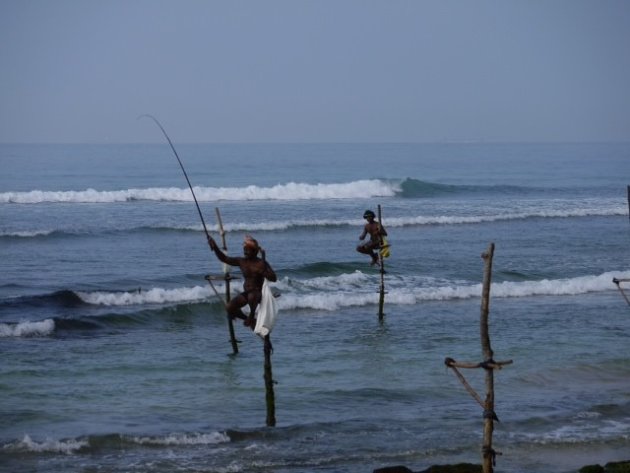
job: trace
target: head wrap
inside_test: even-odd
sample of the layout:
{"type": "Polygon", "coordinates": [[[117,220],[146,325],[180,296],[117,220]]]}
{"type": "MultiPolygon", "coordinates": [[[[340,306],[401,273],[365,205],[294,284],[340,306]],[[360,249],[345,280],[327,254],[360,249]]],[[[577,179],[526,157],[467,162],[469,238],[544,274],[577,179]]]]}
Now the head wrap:
{"type": "Polygon", "coordinates": [[[256,251],[260,250],[260,247],[257,241],[249,235],[246,235],[244,238],[243,248],[250,248],[256,251]]]}

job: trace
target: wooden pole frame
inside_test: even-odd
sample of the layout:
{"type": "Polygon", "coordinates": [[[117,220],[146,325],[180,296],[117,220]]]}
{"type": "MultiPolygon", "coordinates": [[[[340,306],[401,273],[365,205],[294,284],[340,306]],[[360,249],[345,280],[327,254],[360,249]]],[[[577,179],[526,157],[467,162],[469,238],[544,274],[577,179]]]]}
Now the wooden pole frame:
{"type": "MultiPolygon", "coordinates": [[[[238,340],[236,339],[233,321],[229,314],[226,314],[227,318],[231,347],[232,345],[233,354],[237,355],[239,351],[238,344],[238,340]]],[[[221,237],[223,250],[227,252],[227,246],[223,224],[219,208],[217,206],[215,209],[219,228],[219,232],[221,237]]],[[[224,271],[225,291],[225,300],[229,303],[231,297],[230,292],[230,282],[232,278],[229,270],[224,271]]]]}
{"type": "MultiPolygon", "coordinates": [[[[379,302],[379,309],[378,311],[379,321],[382,321],[384,317],[384,311],[385,289],[384,276],[385,272],[384,265],[384,259],[381,252],[379,247],[378,255],[380,270],[379,302]]],[[[382,213],[381,206],[379,203],[377,210],[378,210],[378,214],[379,232],[382,227],[382,213]]],[[[382,236],[381,241],[382,243],[382,236]]]]}
{"type": "Polygon", "coordinates": [[[266,395],[266,407],[267,411],[266,418],[266,425],[273,428],[276,424],[275,411],[275,399],[273,374],[272,373],[271,356],[273,349],[269,335],[264,336],[264,376],[266,395]]]}
{"type": "Polygon", "coordinates": [[[492,269],[492,263],[494,251],[494,243],[490,243],[489,248],[481,255],[484,262],[484,268],[480,320],[480,333],[482,353],[484,361],[479,363],[472,363],[458,362],[451,358],[445,358],[445,365],[453,370],[466,389],[483,409],[484,426],[482,450],[482,464],[484,473],[492,473],[496,462],[496,455],[500,455],[500,452],[496,452],[493,448],[492,440],[494,427],[494,422],[499,420],[494,410],[495,399],[494,394],[494,370],[499,369],[506,365],[511,364],[513,360],[501,361],[493,361],[494,354],[490,343],[488,319],[489,315],[490,293],[492,269]],[[457,368],[483,368],[485,372],[486,395],[484,400],[476,393],[457,368]]]}

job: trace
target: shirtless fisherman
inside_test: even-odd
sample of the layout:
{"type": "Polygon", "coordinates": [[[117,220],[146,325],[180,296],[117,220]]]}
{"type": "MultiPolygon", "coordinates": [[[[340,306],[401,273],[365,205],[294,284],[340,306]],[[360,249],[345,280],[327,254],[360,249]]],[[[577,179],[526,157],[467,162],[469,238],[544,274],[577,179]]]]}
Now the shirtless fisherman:
{"type": "Polygon", "coordinates": [[[382,242],[382,237],[387,235],[385,228],[375,221],[375,216],[374,212],[370,210],[366,210],[364,213],[363,218],[367,220],[362,233],[359,238],[360,240],[364,240],[367,235],[370,234],[370,240],[363,244],[357,246],[356,250],[361,253],[369,255],[372,257],[371,265],[378,264],[378,255],[373,251],[380,249],[382,242]]]}
{"type": "Polygon", "coordinates": [[[208,235],[208,243],[220,261],[231,266],[238,266],[242,273],[244,280],[243,287],[244,291],[229,302],[227,306],[227,310],[229,317],[234,318],[236,317],[244,320],[244,325],[250,327],[253,331],[256,324],[255,315],[255,311],[262,298],[262,289],[265,278],[273,283],[277,280],[277,276],[269,264],[265,261],[265,252],[259,245],[257,241],[250,236],[246,236],[243,245],[243,249],[244,257],[231,257],[224,254],[220,249],[212,237],[208,235]],[[240,309],[246,305],[249,305],[250,312],[248,317],[240,309]],[[260,251],[262,258],[257,258],[260,251]]]}

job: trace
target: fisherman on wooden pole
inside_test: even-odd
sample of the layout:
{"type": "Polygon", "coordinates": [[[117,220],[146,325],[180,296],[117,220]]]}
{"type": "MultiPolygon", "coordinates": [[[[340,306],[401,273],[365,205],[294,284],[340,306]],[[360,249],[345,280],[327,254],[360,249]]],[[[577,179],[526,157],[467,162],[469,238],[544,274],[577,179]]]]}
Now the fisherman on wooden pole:
{"type": "Polygon", "coordinates": [[[381,218],[381,208],[379,204],[378,208],[379,218],[376,222],[376,215],[373,211],[368,209],[364,212],[363,217],[367,221],[359,238],[362,241],[369,235],[369,240],[365,243],[358,245],[356,249],[359,253],[366,254],[371,257],[371,265],[379,264],[380,270],[379,305],[379,319],[382,320],[384,314],[383,311],[385,288],[384,287],[384,276],[385,272],[382,259],[389,256],[389,246],[386,240],[387,232],[382,225],[381,218]]]}
{"type": "Polygon", "coordinates": [[[229,317],[243,319],[245,325],[254,330],[256,324],[255,315],[256,309],[262,298],[263,285],[265,280],[273,282],[277,281],[277,276],[267,261],[265,251],[259,245],[257,241],[248,235],[244,238],[243,247],[244,257],[230,257],[223,252],[212,237],[208,234],[208,242],[211,249],[220,261],[231,266],[239,266],[244,279],[243,287],[244,291],[228,302],[227,309],[229,317]],[[241,310],[245,305],[249,306],[250,311],[247,316],[241,310]],[[260,252],[261,258],[257,257],[260,252]]]}
{"type": "Polygon", "coordinates": [[[212,237],[208,235],[208,242],[212,250],[220,261],[226,264],[240,267],[244,279],[243,292],[227,303],[227,311],[230,318],[244,319],[244,325],[249,327],[264,340],[264,376],[266,392],[267,416],[267,426],[275,426],[275,397],[273,389],[273,380],[271,364],[271,355],[273,348],[270,339],[270,333],[274,325],[277,314],[277,307],[275,299],[268,283],[277,281],[277,276],[266,260],[266,254],[255,239],[248,235],[244,239],[243,247],[244,257],[230,257],[223,252],[212,237]],[[250,313],[246,316],[241,310],[245,305],[249,306],[250,313]],[[261,258],[257,257],[260,252],[261,258]]]}
{"type": "Polygon", "coordinates": [[[365,243],[359,245],[356,249],[360,253],[369,255],[371,258],[371,265],[375,265],[379,263],[379,255],[374,251],[380,249],[383,243],[383,237],[387,236],[387,232],[383,226],[375,220],[376,216],[372,210],[366,210],[363,215],[363,219],[367,220],[359,239],[363,241],[368,234],[371,238],[365,243]]]}

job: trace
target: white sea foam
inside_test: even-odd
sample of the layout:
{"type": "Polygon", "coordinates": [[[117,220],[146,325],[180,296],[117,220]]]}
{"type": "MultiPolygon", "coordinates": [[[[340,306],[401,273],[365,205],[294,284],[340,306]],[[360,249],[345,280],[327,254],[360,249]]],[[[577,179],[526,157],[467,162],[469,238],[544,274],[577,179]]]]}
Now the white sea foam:
{"type": "Polygon", "coordinates": [[[343,289],[347,291],[362,287],[370,281],[370,277],[366,274],[358,270],[354,272],[333,276],[322,276],[300,281],[300,285],[310,290],[321,291],[343,289]]]}
{"type": "Polygon", "coordinates": [[[7,444],[3,448],[7,450],[25,451],[43,453],[56,453],[71,454],[83,448],[88,446],[87,440],[67,439],[69,440],[54,440],[49,438],[41,442],[33,441],[29,435],[25,435],[22,440],[7,444]]]}
{"type": "Polygon", "coordinates": [[[220,432],[211,432],[213,433],[175,434],[175,433],[162,437],[133,437],[132,441],[142,445],[168,446],[187,445],[209,445],[221,443],[230,442],[230,438],[227,434],[220,432]]]}
{"type": "MultiPolygon", "coordinates": [[[[352,273],[303,279],[290,279],[285,277],[272,285],[283,294],[278,301],[280,310],[309,309],[332,311],[345,307],[373,305],[378,302],[378,294],[373,288],[377,287],[376,276],[357,271],[352,273]]],[[[612,278],[626,279],[630,278],[630,271],[616,271],[594,276],[584,276],[562,279],[545,279],[537,281],[507,281],[493,283],[491,289],[492,297],[506,298],[517,297],[574,295],[615,290],[612,278]]],[[[158,288],[129,292],[78,292],[79,297],[87,303],[99,305],[118,306],[149,304],[195,303],[211,298],[216,295],[206,285],[171,289],[158,288]]],[[[389,286],[387,299],[389,304],[411,305],[424,301],[440,301],[475,298],[481,295],[481,284],[450,283],[431,279],[422,281],[406,278],[398,278],[389,286]]],[[[27,323],[31,333],[35,331],[34,323],[27,323]]],[[[224,288],[216,285],[218,292],[223,293],[224,288]]]]}
{"type": "Polygon", "coordinates": [[[109,306],[123,306],[141,304],[163,304],[185,302],[193,302],[207,299],[211,294],[209,287],[196,286],[194,287],[169,289],[159,288],[153,288],[146,290],[141,290],[130,292],[108,292],[104,291],[86,292],[77,292],[77,295],[85,302],[91,304],[109,306]]]}
{"type": "Polygon", "coordinates": [[[610,205],[603,204],[600,206],[594,206],[589,208],[573,209],[553,209],[541,211],[537,210],[533,211],[513,213],[509,212],[498,214],[474,216],[421,216],[401,218],[388,218],[383,223],[390,227],[418,226],[425,225],[450,225],[483,223],[501,221],[530,219],[531,218],[567,218],[597,216],[616,216],[627,215],[627,208],[620,205],[610,205]]]}
{"type": "MultiPolygon", "coordinates": [[[[378,303],[378,294],[374,292],[357,292],[358,286],[364,291],[368,276],[355,274],[326,278],[317,278],[292,285],[306,287],[310,285],[316,291],[302,294],[298,292],[284,292],[279,304],[281,310],[302,309],[311,309],[331,311],[345,307],[371,305],[378,303]]],[[[493,283],[491,287],[491,296],[501,298],[518,297],[572,295],[615,290],[612,278],[630,278],[630,271],[624,272],[609,272],[596,276],[586,276],[563,279],[534,281],[493,283]]],[[[387,298],[389,304],[411,305],[424,301],[438,301],[476,298],[481,296],[481,284],[468,285],[464,284],[430,284],[425,287],[416,287],[415,281],[409,281],[402,287],[389,288],[387,298]]],[[[371,287],[376,287],[376,281],[372,281],[371,287]]]]}
{"type": "Polygon", "coordinates": [[[0,323],[0,337],[24,337],[47,336],[53,333],[55,329],[55,324],[53,319],[47,319],[46,320],[33,322],[22,322],[14,324],[0,323]]]}
{"type": "Polygon", "coordinates": [[[33,230],[31,231],[0,231],[0,237],[12,237],[31,238],[41,236],[46,236],[54,232],[51,230],[33,230]]]}
{"type": "MultiPolygon", "coordinates": [[[[399,184],[378,180],[359,180],[345,183],[320,184],[297,183],[291,182],[270,187],[251,186],[241,187],[193,187],[195,194],[199,201],[287,200],[336,199],[345,199],[394,196],[400,189],[399,184]]],[[[27,192],[8,192],[0,193],[0,203],[12,203],[33,204],[49,202],[60,203],[109,203],[139,200],[183,202],[193,201],[189,188],[146,188],[109,191],[100,191],[93,189],[77,191],[47,191],[35,190],[27,192]]]]}
{"type": "Polygon", "coordinates": [[[572,421],[548,431],[540,433],[515,433],[510,435],[513,439],[524,440],[537,444],[557,444],[562,443],[575,444],[595,441],[600,442],[604,439],[630,439],[630,418],[625,417],[615,420],[590,419],[586,420],[572,421]]]}

